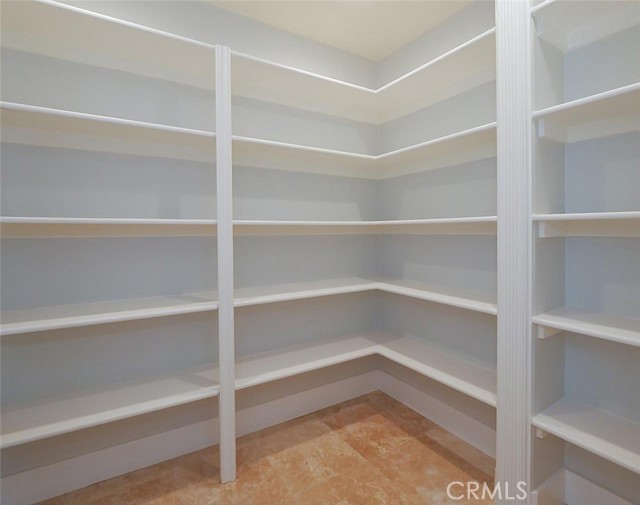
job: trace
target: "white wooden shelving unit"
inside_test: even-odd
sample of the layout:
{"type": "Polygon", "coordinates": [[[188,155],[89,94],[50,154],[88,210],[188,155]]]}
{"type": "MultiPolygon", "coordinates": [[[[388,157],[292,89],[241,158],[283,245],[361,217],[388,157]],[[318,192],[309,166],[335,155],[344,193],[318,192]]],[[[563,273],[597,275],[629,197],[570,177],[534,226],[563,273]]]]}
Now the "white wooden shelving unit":
{"type": "MultiPolygon", "coordinates": [[[[204,401],[214,413],[219,384],[217,363],[217,331],[215,324],[218,302],[216,277],[200,271],[216,261],[215,108],[215,45],[202,42],[57,2],[4,2],[2,6],[3,87],[2,116],[3,166],[3,305],[2,309],[3,391],[2,432],[3,466],[16,464],[15,452],[61,440],[76,432],[117,422],[126,433],[127,420],[204,401]],[[166,268],[181,268],[184,278],[169,280],[166,268]],[[179,349],[196,347],[200,356],[179,349]],[[192,263],[197,271],[188,272],[187,263],[192,263]],[[173,363],[165,357],[170,355],[179,356],[173,363]],[[97,80],[110,85],[107,92],[97,80]]],[[[30,502],[23,489],[16,495],[3,493],[3,501],[30,502]]],[[[42,448],[35,466],[51,461],[42,448]]],[[[47,476],[42,487],[52,486],[47,476]]]]}
{"type": "Polygon", "coordinates": [[[639,220],[638,176],[640,117],[640,66],[627,59],[628,43],[640,40],[640,5],[636,2],[575,2],[555,0],[540,3],[531,9],[535,29],[533,81],[534,161],[534,206],[532,224],[534,236],[533,377],[533,472],[534,504],[543,505],[590,503],[635,503],[639,492],[640,448],[639,397],[625,386],[640,381],[637,368],[640,325],[638,250],[639,220]]]}
{"type": "MultiPolygon", "coordinates": [[[[185,438],[185,452],[220,441],[222,481],[235,479],[235,436],[263,425],[248,416],[274,423],[322,405],[339,380],[385,370],[385,362],[403,369],[408,398],[419,396],[456,414],[450,428],[470,442],[491,433],[482,447],[496,446],[497,482],[526,477],[533,493],[522,505],[585,505],[584,497],[618,505],[632,504],[638,490],[640,424],[637,393],[619,385],[637,382],[640,339],[638,259],[640,234],[640,65],[627,48],[640,38],[640,3],[630,2],[548,0],[515,8],[508,0],[461,2],[445,20],[376,65],[233,15],[218,7],[195,1],[176,18],[169,3],[118,3],[75,6],[50,0],[2,3],[3,273],[1,325],[3,360],[2,460],[11,502],[30,503],[117,474],[118,468],[88,469],[71,484],[61,477],[66,459],[77,464],[96,450],[95,432],[119,450],[158,442],[160,435],[185,438]],[[496,65],[530,34],[507,30],[519,13],[531,28],[532,83],[519,64],[496,65]],[[512,110],[506,100],[530,87],[532,101],[512,110]],[[505,252],[524,252],[532,259],[533,276],[527,275],[527,258],[505,258],[505,252]],[[311,60],[303,65],[285,47],[296,47],[311,60]],[[41,491],[27,485],[36,473],[45,476],[41,491]],[[372,71],[355,80],[354,63],[372,71]],[[521,299],[532,299],[532,307],[514,307],[521,299]],[[518,93],[498,89],[509,82],[518,93]],[[342,67],[326,63],[341,57],[342,67]],[[255,40],[239,37],[250,30],[255,40]]],[[[180,452],[168,442],[166,451],[150,451],[159,462],[180,452]]]]}
{"type": "Polygon", "coordinates": [[[251,387],[326,368],[376,355],[462,394],[471,409],[496,407],[495,336],[495,239],[496,233],[495,176],[496,136],[495,107],[495,34],[492,3],[484,5],[488,14],[468,23],[475,33],[429,60],[416,65],[381,86],[367,87],[232,50],[234,221],[236,388],[250,395],[251,387]],[[455,109],[480,103],[477,113],[456,117],[455,109]],[[468,261],[464,250],[477,244],[483,254],[468,261]],[[311,323],[332,314],[332,323],[322,328],[311,323]],[[426,317],[441,319],[441,324],[429,331],[426,317]],[[460,190],[457,181],[467,172],[474,172],[460,190]],[[434,251],[425,258],[415,259],[414,254],[425,249],[434,251]],[[456,318],[466,311],[464,328],[456,327],[456,318]],[[382,305],[389,315],[375,316],[376,305],[382,305]],[[402,267],[415,262],[415,274],[402,267]],[[431,196],[437,184],[445,192],[431,196]],[[444,261],[448,265],[446,273],[437,266],[444,261]],[[486,346],[477,356],[473,351],[480,346],[486,346]],[[418,316],[405,316],[407,310],[418,316]]]}

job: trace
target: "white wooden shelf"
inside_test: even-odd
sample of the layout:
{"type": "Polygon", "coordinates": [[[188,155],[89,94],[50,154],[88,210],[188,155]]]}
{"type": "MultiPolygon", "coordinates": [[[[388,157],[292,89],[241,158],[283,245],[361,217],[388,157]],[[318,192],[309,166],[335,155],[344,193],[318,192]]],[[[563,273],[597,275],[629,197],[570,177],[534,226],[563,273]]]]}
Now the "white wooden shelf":
{"type": "MultiPolygon", "coordinates": [[[[2,416],[2,449],[18,445],[212,397],[218,395],[218,372],[216,367],[206,366],[155,379],[123,383],[105,388],[83,391],[5,407],[2,416]]],[[[237,359],[235,388],[239,390],[372,355],[380,355],[492,406],[496,406],[496,372],[478,364],[411,339],[401,338],[382,332],[370,332],[334,341],[303,345],[237,359]]]]}
{"type": "Polygon", "coordinates": [[[432,302],[456,307],[474,311],[493,315],[497,314],[497,303],[495,295],[487,293],[409,280],[403,279],[398,279],[380,278],[377,289],[389,293],[397,294],[432,302]]]}
{"type": "Polygon", "coordinates": [[[162,296],[59,306],[29,309],[11,310],[3,311],[0,315],[2,322],[0,326],[0,335],[4,336],[32,332],[94,325],[134,320],[169,316],[216,310],[218,306],[216,292],[202,292],[168,296],[162,296]]]}
{"type": "Polygon", "coordinates": [[[470,361],[411,339],[398,337],[384,332],[369,332],[363,334],[351,336],[335,341],[297,346],[238,359],[236,363],[236,389],[242,389],[364,357],[377,354],[490,405],[496,406],[496,371],[484,367],[470,361]]]}
{"type": "Polygon", "coordinates": [[[577,446],[615,463],[636,473],[640,473],[640,423],[623,418],[584,404],[562,399],[533,417],[532,424],[544,432],[547,432],[577,446]]]}
{"type": "Polygon", "coordinates": [[[635,83],[622,87],[542,109],[533,112],[533,116],[537,121],[538,136],[564,143],[572,143],[600,137],[636,131],[640,131],[640,83],[635,83]]]}
{"type": "Polygon", "coordinates": [[[128,152],[132,154],[149,155],[161,157],[195,159],[199,161],[215,161],[216,144],[214,132],[85,113],[3,101],[0,105],[4,142],[13,143],[101,151],[128,152]]]}
{"type": "Polygon", "coordinates": [[[478,217],[446,218],[406,220],[371,221],[277,221],[255,220],[234,220],[234,235],[322,235],[347,234],[453,234],[476,235],[496,235],[497,220],[495,216],[478,217]]]}
{"type": "Polygon", "coordinates": [[[403,116],[450,96],[495,79],[495,29],[490,29],[404,75],[376,89],[353,84],[237,52],[232,51],[232,87],[234,94],[251,98],[373,124],[381,124],[403,116]]]}
{"type": "Polygon", "coordinates": [[[238,307],[271,303],[376,290],[475,311],[493,315],[497,314],[497,308],[495,296],[485,293],[409,280],[382,278],[339,278],[333,279],[268,286],[236,289],[234,305],[238,307]]]}
{"type": "Polygon", "coordinates": [[[557,472],[543,483],[531,493],[531,505],[599,505],[603,504],[610,505],[632,505],[632,503],[589,481],[568,470],[563,468],[557,472]]]}
{"type": "Polygon", "coordinates": [[[103,67],[186,84],[212,90],[215,85],[215,46],[185,37],[50,0],[38,0],[27,2],[9,2],[3,4],[2,41],[4,47],[94,66],[103,67]],[[92,41],[90,50],[86,50],[88,41],[92,41]]]}
{"type": "MultiPolygon", "coordinates": [[[[0,336],[33,332],[93,325],[217,310],[217,296],[215,292],[202,292],[170,296],[150,297],[134,299],[5,311],[1,312],[0,336]]],[[[485,293],[450,288],[412,281],[393,279],[342,278],[262,287],[240,288],[235,290],[234,306],[240,307],[376,290],[490,314],[497,314],[495,298],[485,293]]]]}
{"type": "Polygon", "coordinates": [[[620,2],[610,1],[591,1],[581,2],[578,7],[570,1],[554,0],[546,0],[533,7],[531,11],[536,23],[537,35],[562,51],[566,52],[592,43],[636,25],[640,23],[640,5],[636,2],[631,2],[626,6],[622,6],[620,2]]]}
{"type": "Polygon", "coordinates": [[[216,234],[217,220],[191,219],[123,219],[101,218],[60,218],[38,217],[1,217],[0,222],[1,233],[4,238],[69,237],[118,237],[141,236],[212,236],[216,234]]]}
{"type": "Polygon", "coordinates": [[[143,414],[157,411],[216,396],[218,392],[218,370],[211,367],[200,367],[173,374],[142,381],[131,381],[103,388],[82,391],[4,407],[2,414],[2,438],[1,447],[6,448],[116,421],[143,414]]]}
{"type": "Polygon", "coordinates": [[[581,213],[555,214],[533,214],[533,220],[538,223],[538,229],[540,238],[561,237],[640,237],[640,211],[635,211],[623,212],[581,213]]]}
{"type": "Polygon", "coordinates": [[[533,323],[541,327],[538,337],[545,338],[554,334],[554,330],[571,332],[634,346],[640,346],[640,319],[610,314],[594,312],[570,307],[563,307],[532,317],[533,323]]]}
{"type": "Polygon", "coordinates": [[[233,148],[234,166],[254,166],[286,170],[325,173],[336,175],[377,179],[382,179],[459,164],[479,159],[496,157],[496,123],[493,122],[378,155],[350,152],[237,136],[233,136],[233,148]]]}
{"type": "Polygon", "coordinates": [[[237,358],[236,363],[236,389],[240,390],[342,363],[377,354],[379,343],[393,339],[393,337],[384,333],[372,333],[348,336],[339,340],[299,345],[264,353],[237,358]]]}
{"type": "Polygon", "coordinates": [[[369,279],[355,277],[350,278],[326,279],[322,280],[256,287],[236,288],[234,299],[234,306],[240,307],[273,303],[344,294],[376,290],[376,282],[369,279]]]}
{"type": "Polygon", "coordinates": [[[409,338],[400,338],[380,346],[379,354],[384,357],[450,387],[482,402],[495,407],[497,403],[496,390],[497,385],[496,371],[485,367],[464,358],[409,338]]]}

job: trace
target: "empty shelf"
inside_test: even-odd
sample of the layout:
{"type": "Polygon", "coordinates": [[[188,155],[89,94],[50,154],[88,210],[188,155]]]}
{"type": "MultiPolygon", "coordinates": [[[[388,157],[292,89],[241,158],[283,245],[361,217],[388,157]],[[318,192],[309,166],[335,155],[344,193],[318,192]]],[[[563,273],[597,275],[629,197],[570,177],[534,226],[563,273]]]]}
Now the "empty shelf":
{"type": "Polygon", "coordinates": [[[295,346],[275,351],[253,355],[237,359],[236,364],[236,389],[243,389],[345,362],[376,354],[378,350],[378,341],[386,341],[394,338],[390,335],[381,333],[365,333],[361,335],[350,336],[340,340],[295,346]]]}
{"type": "Polygon", "coordinates": [[[568,236],[597,237],[640,237],[640,211],[627,212],[578,213],[570,214],[534,214],[533,220],[539,222],[539,236],[543,238],[568,236]]]}
{"type": "Polygon", "coordinates": [[[213,292],[167,296],[161,296],[122,300],[27,309],[3,311],[1,315],[2,323],[0,330],[1,336],[49,330],[67,328],[176,315],[217,310],[217,295],[213,292]]]}
{"type": "Polygon", "coordinates": [[[123,219],[101,218],[60,218],[38,217],[1,217],[0,222],[2,236],[6,238],[41,237],[116,237],[139,236],[212,236],[216,234],[217,224],[215,220],[194,219],[123,219]]]}
{"type": "Polygon", "coordinates": [[[148,380],[127,382],[103,388],[82,391],[4,407],[2,414],[2,448],[9,447],[79,430],[216,396],[219,390],[217,369],[210,367],[200,367],[148,380]]]}
{"type": "Polygon", "coordinates": [[[572,332],[634,346],[640,346],[640,319],[609,314],[593,312],[569,307],[565,307],[540,314],[532,318],[533,323],[548,328],[572,332]]]}
{"type": "Polygon", "coordinates": [[[46,0],[31,2],[8,2],[3,5],[3,46],[14,49],[79,63],[118,70],[210,89],[214,87],[215,46],[202,42],[65,4],[46,0]],[[78,48],[87,48],[87,41],[91,41],[90,50],[78,50],[78,48]]]}
{"type": "Polygon", "coordinates": [[[496,123],[490,123],[432,139],[414,145],[377,155],[342,151],[239,136],[233,136],[233,157],[235,166],[250,166],[375,179],[382,179],[459,164],[475,160],[496,157],[496,123]]]}
{"type": "MultiPolygon", "coordinates": [[[[81,304],[76,304],[29,309],[2,311],[1,336],[126,321],[218,310],[216,292],[199,293],[186,293],[181,295],[152,297],[81,304]]],[[[398,279],[338,278],[334,279],[235,289],[234,306],[240,307],[378,290],[423,300],[490,314],[497,314],[495,298],[485,293],[398,279]]]]}
{"type": "Polygon", "coordinates": [[[496,235],[497,218],[493,216],[477,217],[445,218],[404,220],[370,221],[278,221],[256,220],[234,220],[234,235],[313,235],[356,234],[453,234],[476,235],[496,235]]]}
{"type": "Polygon", "coordinates": [[[381,345],[379,351],[380,355],[450,387],[491,406],[496,406],[496,389],[497,385],[496,372],[464,358],[409,338],[402,338],[381,345]]]}
{"type": "Polygon", "coordinates": [[[236,363],[236,389],[242,389],[372,355],[377,354],[490,405],[496,406],[496,372],[465,359],[412,339],[402,338],[383,332],[368,332],[329,342],[318,342],[240,358],[236,363]]]}
{"type": "Polygon", "coordinates": [[[375,290],[378,284],[370,279],[354,278],[339,278],[325,280],[294,283],[257,287],[241,288],[235,289],[234,306],[239,307],[297,300],[311,298],[375,290]]]}
{"type": "Polygon", "coordinates": [[[538,136],[564,143],[571,143],[611,135],[631,132],[640,130],[640,83],[635,83],[623,87],[535,111],[532,116],[538,120],[538,136]]]}
{"type": "Polygon", "coordinates": [[[532,424],[542,430],[626,468],[636,473],[640,473],[640,423],[623,418],[584,404],[563,399],[533,417],[532,424]]]}
{"type": "Polygon", "coordinates": [[[594,42],[634,26],[640,22],[640,5],[636,2],[630,2],[628,6],[622,7],[620,2],[610,1],[581,1],[578,6],[570,1],[556,0],[547,0],[532,8],[532,14],[536,22],[537,33],[539,37],[552,44],[562,51],[568,51],[594,42]]]}
{"type": "Polygon", "coordinates": [[[172,158],[184,158],[202,161],[214,161],[216,149],[215,133],[207,131],[107,116],[8,102],[0,102],[2,117],[3,141],[13,143],[112,152],[126,152],[133,154],[172,158]]]}
{"type": "Polygon", "coordinates": [[[353,84],[237,52],[232,50],[232,65],[234,69],[232,84],[234,94],[246,97],[373,124],[380,124],[408,114],[450,96],[495,79],[495,29],[490,29],[395,80],[377,89],[353,84]]]}
{"type": "Polygon", "coordinates": [[[267,286],[236,289],[234,305],[238,307],[327,296],[376,290],[489,314],[497,314],[496,297],[486,293],[402,279],[374,278],[338,278],[319,281],[313,281],[267,286]]]}
{"type": "Polygon", "coordinates": [[[595,504],[618,505],[632,505],[630,501],[625,500],[605,489],[585,479],[570,471],[563,468],[557,472],[543,483],[535,490],[531,494],[531,505],[550,505],[579,504],[588,503],[595,504]]]}
{"type": "Polygon", "coordinates": [[[385,292],[392,293],[428,301],[493,315],[497,314],[497,304],[495,295],[482,292],[433,284],[417,281],[402,279],[391,279],[388,278],[379,280],[377,288],[385,292]]]}

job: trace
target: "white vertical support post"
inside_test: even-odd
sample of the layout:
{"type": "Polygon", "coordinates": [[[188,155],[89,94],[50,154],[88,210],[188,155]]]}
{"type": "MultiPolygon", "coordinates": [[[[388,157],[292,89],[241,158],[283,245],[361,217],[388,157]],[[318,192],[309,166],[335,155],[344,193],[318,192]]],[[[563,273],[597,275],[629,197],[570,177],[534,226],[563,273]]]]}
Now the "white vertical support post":
{"type": "MultiPolygon", "coordinates": [[[[529,425],[530,409],[531,342],[532,244],[531,227],[532,195],[531,50],[530,0],[496,0],[497,114],[497,137],[498,281],[497,393],[498,401],[497,415],[496,482],[513,492],[521,481],[527,482],[527,491],[531,493],[530,484],[531,430],[529,425]]],[[[504,495],[495,504],[527,504],[530,499],[505,499],[504,495]]]]}
{"type": "Polygon", "coordinates": [[[221,482],[225,483],[236,479],[235,381],[234,321],[233,228],[232,156],[231,81],[231,53],[228,47],[216,46],[216,129],[217,213],[218,288],[219,348],[219,380],[220,384],[219,405],[221,482]]]}

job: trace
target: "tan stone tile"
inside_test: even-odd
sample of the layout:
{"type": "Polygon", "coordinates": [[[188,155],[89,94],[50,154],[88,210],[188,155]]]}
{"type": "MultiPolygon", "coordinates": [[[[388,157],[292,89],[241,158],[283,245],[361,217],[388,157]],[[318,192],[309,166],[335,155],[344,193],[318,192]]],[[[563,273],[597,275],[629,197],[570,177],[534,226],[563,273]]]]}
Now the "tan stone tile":
{"type": "MultiPolygon", "coordinates": [[[[482,475],[449,451],[444,450],[427,437],[423,436],[406,443],[388,452],[382,457],[371,459],[372,463],[385,475],[408,493],[419,496],[425,503],[434,504],[453,504],[461,502],[448,498],[446,490],[451,481],[478,481],[477,477],[482,475]]],[[[476,501],[477,505],[485,504],[485,501],[476,501]]]]}
{"type": "Polygon", "coordinates": [[[241,437],[237,443],[237,457],[238,471],[242,472],[244,466],[256,464],[263,459],[296,446],[315,439],[331,431],[325,424],[314,416],[310,415],[299,418],[241,437]]]}
{"type": "Polygon", "coordinates": [[[371,405],[375,408],[382,412],[395,424],[408,434],[415,437],[423,434],[437,426],[436,424],[390,396],[382,393],[370,401],[371,405]]]}
{"type": "Polygon", "coordinates": [[[346,497],[340,496],[336,490],[332,488],[328,481],[323,481],[322,483],[295,494],[286,499],[281,505],[351,505],[346,497]]]}
{"type": "Polygon", "coordinates": [[[170,476],[163,476],[163,477],[152,479],[142,483],[132,485],[117,495],[123,504],[134,504],[155,505],[166,502],[167,505],[179,502],[173,480],[170,476]]]}
{"type": "MultiPolygon", "coordinates": [[[[393,482],[380,472],[371,464],[366,462],[351,469],[329,480],[328,484],[332,490],[331,496],[337,496],[339,504],[352,505],[423,505],[416,496],[412,496],[393,482]]],[[[332,503],[326,500],[325,504],[332,503]]]]}
{"type": "Polygon", "coordinates": [[[280,474],[276,471],[268,460],[265,458],[257,462],[250,465],[245,465],[242,472],[238,472],[237,479],[234,481],[220,486],[219,490],[219,494],[223,503],[232,503],[235,505],[256,505],[264,503],[279,503],[288,497],[288,487],[280,474]]]}
{"type": "Polygon", "coordinates": [[[362,404],[344,409],[323,420],[330,426],[353,448],[366,458],[374,457],[383,454],[388,450],[410,440],[411,436],[401,429],[386,415],[368,404],[362,404]]]}
{"type": "Polygon", "coordinates": [[[289,494],[295,494],[314,486],[331,477],[335,476],[352,467],[365,462],[364,458],[343,440],[340,436],[332,431],[322,436],[268,457],[274,468],[283,478],[289,489],[289,494]]]}

